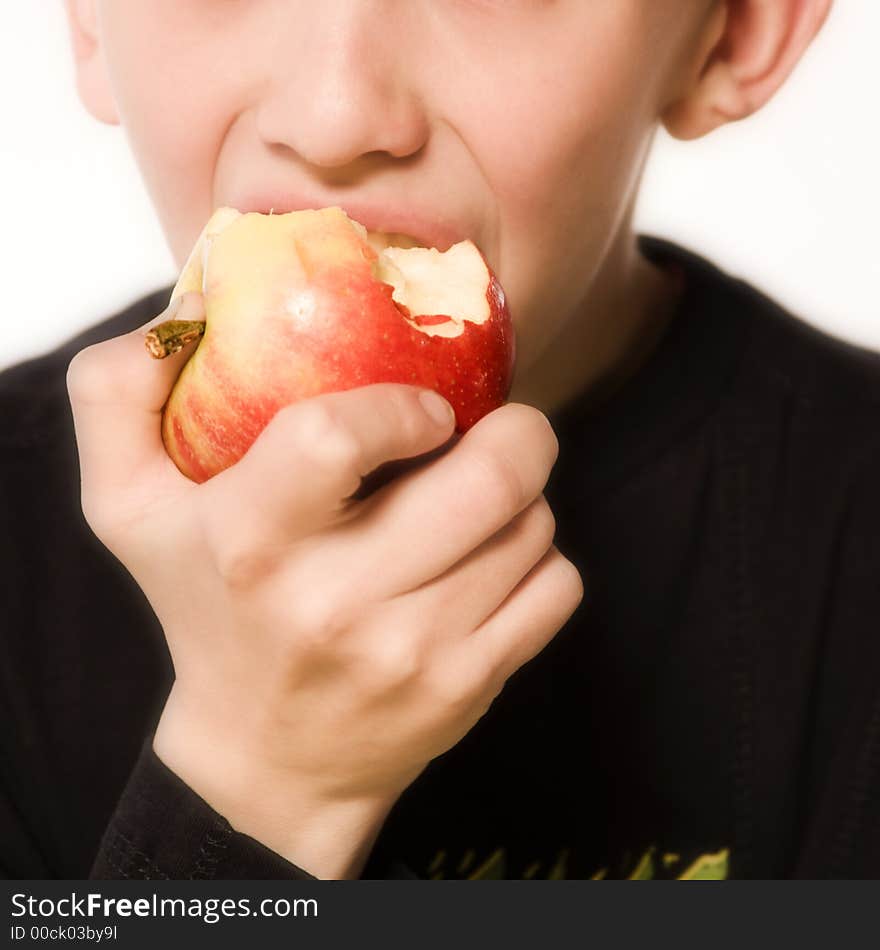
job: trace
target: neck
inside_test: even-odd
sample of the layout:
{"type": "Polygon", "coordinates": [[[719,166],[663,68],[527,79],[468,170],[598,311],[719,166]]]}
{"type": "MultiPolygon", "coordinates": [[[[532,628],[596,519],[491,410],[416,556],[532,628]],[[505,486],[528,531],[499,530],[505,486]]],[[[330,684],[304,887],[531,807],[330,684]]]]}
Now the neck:
{"type": "Polygon", "coordinates": [[[638,371],[660,340],[674,311],[679,289],[676,279],[645,259],[638,250],[634,233],[626,226],[606,256],[583,304],[534,362],[518,374],[511,395],[511,400],[532,405],[549,415],[562,409],[577,397],[598,404],[638,371]]]}

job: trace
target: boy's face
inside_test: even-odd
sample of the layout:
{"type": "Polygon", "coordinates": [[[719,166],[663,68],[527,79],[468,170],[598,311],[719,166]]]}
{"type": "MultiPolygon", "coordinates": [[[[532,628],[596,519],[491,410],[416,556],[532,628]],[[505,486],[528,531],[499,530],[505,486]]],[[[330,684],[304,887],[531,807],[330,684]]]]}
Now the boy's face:
{"type": "Polygon", "coordinates": [[[116,105],[179,265],[215,206],[228,204],[243,210],[283,210],[339,204],[372,229],[404,232],[442,248],[467,235],[481,247],[505,288],[517,323],[520,367],[527,366],[587,300],[591,285],[630,210],[645,153],[660,114],[676,92],[711,4],[703,0],[321,0],[97,0],[99,30],[116,105]]]}

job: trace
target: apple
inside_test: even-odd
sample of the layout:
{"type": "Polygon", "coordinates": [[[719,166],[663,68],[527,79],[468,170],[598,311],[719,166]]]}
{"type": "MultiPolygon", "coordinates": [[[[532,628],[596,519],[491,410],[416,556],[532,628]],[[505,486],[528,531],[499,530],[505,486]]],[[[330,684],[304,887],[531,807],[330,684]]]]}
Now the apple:
{"type": "Polygon", "coordinates": [[[280,408],[306,398],[379,382],[407,383],[436,390],[452,404],[461,433],[505,401],[511,384],[514,358],[514,330],[503,290],[476,246],[467,239],[445,250],[413,246],[413,242],[369,231],[338,207],[276,214],[242,213],[230,208],[218,208],[204,228],[173,290],[171,301],[191,289],[203,292],[205,323],[182,325],[171,320],[147,334],[147,347],[155,357],[166,355],[201,334],[199,344],[183,369],[163,409],[162,436],[169,455],[188,478],[200,483],[237,462],[280,408]]]}

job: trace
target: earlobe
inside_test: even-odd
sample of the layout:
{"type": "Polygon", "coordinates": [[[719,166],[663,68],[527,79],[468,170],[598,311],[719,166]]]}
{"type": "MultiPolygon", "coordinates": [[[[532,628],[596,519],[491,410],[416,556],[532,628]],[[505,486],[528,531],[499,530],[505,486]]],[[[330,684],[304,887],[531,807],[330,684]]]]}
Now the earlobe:
{"type": "Polygon", "coordinates": [[[689,89],[667,108],[662,118],[669,133],[680,139],[698,138],[727,123],[743,119],[760,109],[780,88],[815,37],[830,12],[833,0],[719,0],[719,8],[711,26],[716,30],[713,43],[707,45],[707,52],[702,58],[698,76],[691,84],[689,89]]]}
{"type": "Polygon", "coordinates": [[[97,120],[110,125],[119,125],[120,120],[104,56],[99,33],[95,0],[65,0],[65,4],[75,68],[78,96],[85,107],[97,120]]]}

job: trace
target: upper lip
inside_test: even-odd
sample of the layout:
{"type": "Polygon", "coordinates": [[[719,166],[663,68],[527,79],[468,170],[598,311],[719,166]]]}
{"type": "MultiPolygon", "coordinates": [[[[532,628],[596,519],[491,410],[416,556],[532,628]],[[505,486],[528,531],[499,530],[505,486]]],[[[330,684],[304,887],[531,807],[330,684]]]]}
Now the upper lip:
{"type": "Polygon", "coordinates": [[[402,205],[399,198],[387,202],[379,201],[338,200],[331,198],[316,200],[279,192],[246,196],[228,204],[242,212],[279,213],[307,209],[317,209],[330,206],[340,206],[349,217],[359,222],[369,231],[401,234],[413,238],[419,245],[445,251],[454,244],[469,237],[464,228],[434,212],[421,209],[417,205],[408,206],[402,205]]]}

